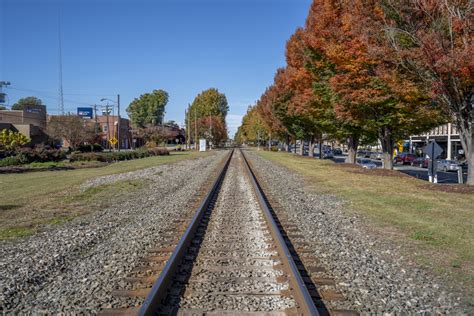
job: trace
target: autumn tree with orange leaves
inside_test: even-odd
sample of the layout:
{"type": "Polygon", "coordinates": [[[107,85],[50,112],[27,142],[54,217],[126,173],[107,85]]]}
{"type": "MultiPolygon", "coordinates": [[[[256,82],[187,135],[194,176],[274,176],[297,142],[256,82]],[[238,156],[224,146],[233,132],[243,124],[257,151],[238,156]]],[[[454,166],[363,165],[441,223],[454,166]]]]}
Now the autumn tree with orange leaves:
{"type": "Polygon", "coordinates": [[[473,121],[474,85],[474,46],[473,42],[474,22],[474,8],[471,0],[405,0],[401,1],[385,0],[376,2],[372,9],[379,18],[389,43],[390,54],[404,70],[414,76],[416,83],[423,88],[429,90],[431,96],[449,115],[459,132],[462,146],[466,154],[468,165],[468,183],[474,186],[474,125],[473,121]]]}
{"type": "Polygon", "coordinates": [[[382,145],[385,168],[392,168],[392,152],[395,142],[423,132],[448,121],[454,122],[460,131],[462,145],[467,154],[469,165],[469,183],[474,184],[473,90],[474,68],[472,36],[473,26],[473,8],[470,0],[313,0],[304,28],[298,28],[287,43],[286,52],[287,66],[277,71],[273,85],[269,87],[257,105],[257,111],[268,126],[282,126],[281,130],[295,138],[304,138],[311,143],[314,138],[326,134],[333,138],[346,138],[350,149],[350,162],[354,162],[358,143],[361,139],[376,136],[382,145]]]}
{"type": "Polygon", "coordinates": [[[306,31],[308,35],[308,44],[311,49],[323,55],[326,60],[334,66],[333,76],[328,79],[333,95],[333,107],[337,118],[359,128],[360,133],[375,133],[378,137],[384,153],[384,168],[392,169],[392,151],[396,141],[430,128],[440,123],[440,112],[429,98],[427,91],[414,84],[412,78],[391,59],[387,58],[386,39],[377,17],[368,14],[376,1],[340,1],[316,0],[312,4],[306,25],[306,31]]]}

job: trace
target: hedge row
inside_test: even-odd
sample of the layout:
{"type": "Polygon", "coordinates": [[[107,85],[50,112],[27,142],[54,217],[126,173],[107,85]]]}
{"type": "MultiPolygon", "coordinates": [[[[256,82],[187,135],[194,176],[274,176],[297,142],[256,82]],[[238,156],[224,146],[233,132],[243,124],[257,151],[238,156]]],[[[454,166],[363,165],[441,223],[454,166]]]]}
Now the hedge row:
{"type": "Polygon", "coordinates": [[[84,153],[85,152],[101,152],[105,149],[99,144],[95,143],[96,144],[88,145],[80,145],[77,149],[77,151],[84,153]]]}
{"type": "Polygon", "coordinates": [[[23,148],[19,149],[15,156],[7,157],[0,160],[0,167],[21,165],[30,163],[35,162],[55,162],[63,160],[66,158],[66,154],[64,151],[53,149],[47,149],[43,147],[31,149],[32,148],[23,148]]]}
{"type": "Polygon", "coordinates": [[[93,153],[81,153],[77,152],[72,154],[70,158],[70,162],[79,161],[91,161],[110,162],[128,160],[136,159],[154,156],[169,155],[169,151],[165,149],[157,148],[150,149],[140,149],[132,151],[111,152],[93,153]]]}
{"type": "Polygon", "coordinates": [[[66,154],[64,151],[55,149],[48,149],[40,147],[35,149],[27,148],[23,148],[18,151],[15,157],[21,164],[25,164],[35,162],[51,162],[51,161],[55,162],[63,160],[66,158],[66,154]]]}

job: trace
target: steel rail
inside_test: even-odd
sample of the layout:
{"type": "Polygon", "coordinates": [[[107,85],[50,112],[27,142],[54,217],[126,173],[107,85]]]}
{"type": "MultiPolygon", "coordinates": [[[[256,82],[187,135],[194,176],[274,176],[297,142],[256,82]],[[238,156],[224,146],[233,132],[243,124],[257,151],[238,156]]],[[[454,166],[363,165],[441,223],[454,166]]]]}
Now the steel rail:
{"type": "Polygon", "coordinates": [[[303,315],[320,315],[309,292],[303,279],[300,274],[297,266],[280,231],[267,203],[264,193],[249,163],[242,150],[240,150],[245,162],[246,169],[257,197],[260,205],[264,213],[267,224],[280,254],[285,265],[289,268],[290,278],[289,282],[292,287],[292,291],[295,299],[303,315]]]}
{"type": "Polygon", "coordinates": [[[143,316],[148,315],[156,315],[161,302],[166,298],[170,285],[172,284],[173,278],[179,267],[181,261],[191,243],[200,224],[203,216],[210,204],[214,195],[218,192],[219,186],[223,180],[227,170],[234,151],[232,150],[217,178],[199,206],[191,222],[187,228],[159,276],[148,295],[145,299],[137,315],[143,316]]]}

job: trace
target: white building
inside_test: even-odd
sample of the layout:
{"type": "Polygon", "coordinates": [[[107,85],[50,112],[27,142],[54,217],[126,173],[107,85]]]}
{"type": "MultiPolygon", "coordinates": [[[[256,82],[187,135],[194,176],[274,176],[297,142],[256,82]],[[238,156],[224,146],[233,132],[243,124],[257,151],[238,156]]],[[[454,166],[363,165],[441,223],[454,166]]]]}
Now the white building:
{"type": "Polygon", "coordinates": [[[426,133],[419,135],[410,136],[410,139],[405,141],[410,142],[410,148],[417,149],[422,147],[431,140],[435,140],[444,150],[444,152],[441,157],[450,160],[460,155],[463,153],[459,134],[456,128],[452,123],[447,123],[449,124],[442,125],[435,128],[426,133]]]}

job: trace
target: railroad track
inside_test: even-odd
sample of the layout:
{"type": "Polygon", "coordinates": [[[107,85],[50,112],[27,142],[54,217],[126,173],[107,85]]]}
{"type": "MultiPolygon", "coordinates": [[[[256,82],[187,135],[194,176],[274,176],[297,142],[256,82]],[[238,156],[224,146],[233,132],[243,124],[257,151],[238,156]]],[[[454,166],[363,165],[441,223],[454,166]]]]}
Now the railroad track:
{"type": "MultiPolygon", "coordinates": [[[[298,252],[283,228],[263,191],[243,152],[239,150],[232,150],[209,191],[204,197],[175,247],[158,249],[152,257],[158,276],[152,287],[140,293],[146,297],[141,307],[137,310],[120,310],[122,314],[155,315],[239,315],[245,314],[286,315],[354,315],[351,311],[331,311],[325,306],[320,292],[316,287],[305,266],[298,256],[298,252]]],[[[118,314],[119,310],[109,310],[103,314],[118,314]]],[[[309,252],[302,248],[299,252],[309,252]]]]}

